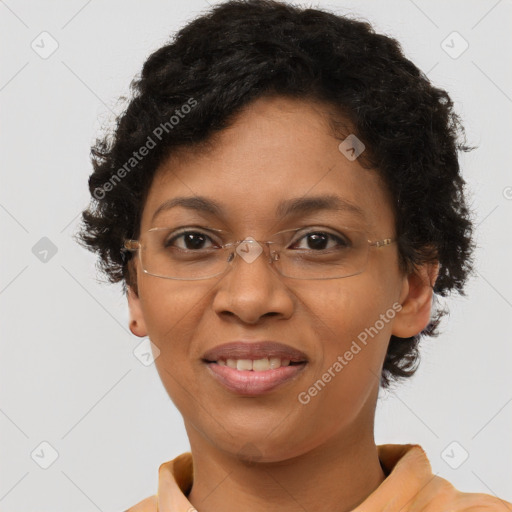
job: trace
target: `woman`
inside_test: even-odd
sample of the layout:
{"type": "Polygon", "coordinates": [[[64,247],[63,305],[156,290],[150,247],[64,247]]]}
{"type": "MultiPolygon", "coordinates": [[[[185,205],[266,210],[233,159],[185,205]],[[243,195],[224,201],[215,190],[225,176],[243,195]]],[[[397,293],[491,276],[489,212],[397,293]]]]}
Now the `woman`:
{"type": "Polygon", "coordinates": [[[458,140],[464,133],[447,92],[432,86],[420,70],[404,57],[396,40],[374,33],[370,25],[318,10],[296,8],[276,1],[231,1],[183,27],[174,40],[149,57],[133,86],[135,94],[112,136],[93,147],[94,170],[89,183],[94,202],[83,214],[82,243],[99,254],[101,265],[112,282],[122,282],[128,299],[131,332],[151,339],[159,376],[183,418],[192,449],[159,467],[158,493],[133,506],[130,511],[319,511],[512,510],[511,504],[489,495],[459,492],[447,481],[434,475],[420,445],[374,445],[374,415],[379,388],[412,375],[416,369],[420,336],[434,335],[442,312],[431,314],[433,295],[463,290],[471,266],[472,232],[457,151],[470,149],[458,140]]]}

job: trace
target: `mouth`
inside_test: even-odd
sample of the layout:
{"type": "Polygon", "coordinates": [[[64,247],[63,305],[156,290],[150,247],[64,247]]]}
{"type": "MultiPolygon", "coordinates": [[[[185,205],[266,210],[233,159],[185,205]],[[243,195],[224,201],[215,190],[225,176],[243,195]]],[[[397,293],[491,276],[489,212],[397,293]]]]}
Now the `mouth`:
{"type": "Polygon", "coordinates": [[[258,396],[269,392],[297,378],[307,365],[306,361],[293,361],[272,357],[254,360],[248,359],[232,359],[213,361],[203,360],[206,365],[211,376],[226,389],[236,394],[248,396],[258,396]]]}
{"type": "Polygon", "coordinates": [[[202,359],[207,368],[210,375],[227,390],[240,395],[255,396],[270,392],[276,388],[297,378],[307,365],[308,359],[305,353],[296,348],[276,341],[264,340],[257,341],[251,340],[238,340],[214,347],[203,354],[202,359]]]}
{"type": "Polygon", "coordinates": [[[305,364],[307,361],[293,361],[289,359],[277,357],[265,357],[258,359],[245,359],[223,358],[216,360],[212,360],[202,359],[206,363],[214,363],[220,366],[224,366],[241,371],[251,371],[262,372],[277,369],[281,367],[294,366],[305,364]]]}

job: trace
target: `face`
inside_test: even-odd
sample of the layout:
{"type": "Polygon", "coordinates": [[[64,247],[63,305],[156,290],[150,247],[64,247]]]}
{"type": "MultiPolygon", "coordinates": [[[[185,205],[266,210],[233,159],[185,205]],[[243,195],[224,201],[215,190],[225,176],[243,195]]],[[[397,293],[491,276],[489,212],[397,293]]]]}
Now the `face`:
{"type": "MultiPolygon", "coordinates": [[[[249,264],[238,256],[223,275],[203,280],[171,280],[145,274],[135,258],[138,294],[130,290],[131,331],[140,336],[148,336],[161,352],[155,363],[166,391],[183,416],[188,433],[226,452],[239,455],[244,446],[255,445],[262,460],[275,461],[297,456],[335,439],[354,440],[363,432],[372,433],[374,411],[382,366],[391,334],[405,337],[418,333],[429,320],[429,288],[422,287],[414,276],[403,275],[399,269],[396,243],[382,248],[370,247],[366,269],[360,274],[340,279],[306,280],[281,277],[262,255],[249,264]],[[235,393],[216,380],[203,358],[204,352],[221,344],[239,340],[246,341],[275,340],[304,352],[308,362],[292,378],[268,392],[253,396],[235,393]]],[[[362,168],[357,159],[350,162],[338,148],[339,142],[329,128],[323,107],[317,104],[282,98],[263,98],[253,102],[219,138],[209,152],[182,151],[174,155],[158,169],[148,195],[141,220],[141,234],[153,227],[189,226],[222,229],[232,234],[231,240],[266,240],[279,230],[324,226],[332,232],[338,226],[350,225],[366,231],[371,241],[395,236],[392,202],[376,171],[362,168]],[[359,215],[346,209],[305,211],[284,217],[276,216],[276,206],[285,201],[335,194],[341,200],[361,209],[359,215]],[[178,206],[155,213],[164,202],[179,196],[202,196],[218,203],[220,215],[178,206]]]]}

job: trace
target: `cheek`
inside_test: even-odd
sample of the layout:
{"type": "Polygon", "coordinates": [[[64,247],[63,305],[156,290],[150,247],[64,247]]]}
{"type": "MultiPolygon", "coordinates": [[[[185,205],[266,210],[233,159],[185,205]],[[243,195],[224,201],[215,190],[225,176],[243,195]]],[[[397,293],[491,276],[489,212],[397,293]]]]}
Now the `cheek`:
{"type": "Polygon", "coordinates": [[[158,278],[152,279],[148,278],[140,289],[141,304],[148,333],[151,340],[160,349],[160,356],[157,361],[157,366],[164,364],[168,367],[172,367],[174,372],[180,365],[180,361],[187,360],[193,357],[190,351],[192,346],[190,342],[194,335],[194,329],[198,324],[204,308],[203,300],[207,292],[201,288],[175,282],[168,282],[158,278]]]}
{"type": "Polygon", "coordinates": [[[159,355],[155,360],[155,366],[166,392],[179,411],[184,411],[187,416],[191,415],[194,408],[198,406],[193,398],[200,395],[200,390],[192,374],[194,364],[199,364],[197,360],[198,356],[193,350],[194,333],[200,321],[204,306],[205,290],[201,292],[198,287],[191,287],[189,283],[169,282],[158,278],[152,279],[148,278],[140,290],[143,312],[149,337],[160,351],[159,355]]]}
{"type": "Polygon", "coordinates": [[[303,292],[304,296],[315,297],[305,303],[312,305],[308,313],[316,335],[318,348],[313,363],[315,374],[313,381],[320,379],[332,392],[326,394],[325,399],[345,402],[349,409],[354,410],[357,406],[378,383],[380,371],[386,353],[395,311],[392,307],[394,298],[385,283],[376,282],[372,274],[368,273],[335,282],[318,285],[318,292],[311,287],[303,292]]]}
{"type": "Polygon", "coordinates": [[[321,341],[332,349],[342,350],[360,335],[373,326],[386,312],[391,311],[385,319],[384,324],[378,322],[377,329],[385,336],[391,332],[391,322],[394,312],[392,305],[395,299],[395,294],[386,279],[377,280],[370,272],[344,279],[328,281],[311,281],[294,289],[299,300],[300,307],[309,318],[316,330],[321,341]]]}
{"type": "Polygon", "coordinates": [[[175,324],[178,329],[182,321],[186,322],[188,314],[193,314],[206,290],[198,286],[191,286],[189,282],[181,282],[177,280],[169,280],[148,276],[143,279],[139,286],[139,294],[144,316],[148,329],[158,336],[161,336],[163,332],[169,331],[175,324]]]}

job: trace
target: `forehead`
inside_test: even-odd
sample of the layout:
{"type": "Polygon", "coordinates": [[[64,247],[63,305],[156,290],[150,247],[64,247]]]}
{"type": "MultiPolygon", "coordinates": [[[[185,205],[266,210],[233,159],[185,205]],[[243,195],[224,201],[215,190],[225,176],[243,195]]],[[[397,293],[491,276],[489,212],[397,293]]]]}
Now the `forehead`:
{"type": "Polygon", "coordinates": [[[223,222],[227,228],[261,229],[285,215],[291,218],[328,210],[329,204],[333,214],[349,216],[374,228],[390,229],[394,226],[390,197],[378,173],[362,167],[357,160],[350,161],[338,148],[344,137],[336,138],[329,124],[325,108],[320,104],[279,97],[259,98],[238,114],[230,126],[209,139],[207,146],[200,148],[183,148],[173,153],[158,168],[148,194],[142,218],[141,230],[164,224],[167,218],[193,213],[223,222]]]}

